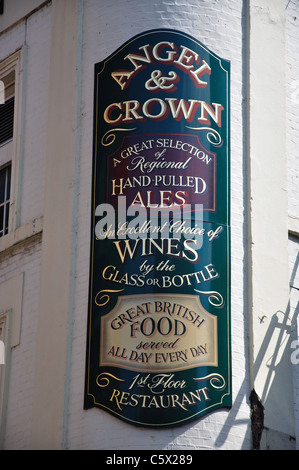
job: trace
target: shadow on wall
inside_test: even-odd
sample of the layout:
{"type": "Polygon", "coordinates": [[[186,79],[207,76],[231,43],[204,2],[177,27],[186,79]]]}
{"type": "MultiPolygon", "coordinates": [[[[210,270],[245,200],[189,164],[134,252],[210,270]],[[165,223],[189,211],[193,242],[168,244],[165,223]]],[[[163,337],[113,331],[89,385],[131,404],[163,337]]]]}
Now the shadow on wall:
{"type": "MultiPolygon", "coordinates": [[[[277,407],[277,427],[280,428],[279,416],[284,416],[284,421],[288,421],[291,426],[293,422],[293,409],[289,409],[289,405],[291,398],[287,400],[282,394],[282,384],[284,384],[284,390],[286,395],[292,396],[292,383],[289,379],[290,362],[297,365],[299,362],[299,347],[297,322],[299,311],[299,304],[298,302],[292,313],[291,304],[292,289],[298,289],[294,284],[299,264],[299,252],[298,254],[290,278],[290,294],[288,303],[285,312],[278,311],[272,316],[265,336],[255,362],[255,372],[258,373],[262,363],[266,360],[268,371],[264,381],[264,387],[260,398],[253,388],[249,398],[251,413],[251,426],[252,450],[258,450],[261,448],[276,450],[295,449],[295,437],[276,430],[270,430],[264,426],[264,418],[267,418],[267,412],[269,403],[271,403],[270,411],[273,410],[273,402],[277,407]],[[273,337],[275,338],[275,344],[272,355],[267,358],[267,351],[273,337]],[[262,443],[263,431],[269,434],[262,443]]],[[[236,426],[240,424],[240,420],[231,421],[237,413],[238,408],[235,405],[230,412],[226,422],[216,442],[216,446],[221,446],[226,439],[225,432],[227,428],[227,435],[232,426],[236,426]]],[[[246,394],[247,387],[244,381],[234,402],[241,402],[246,394]]],[[[260,320],[261,324],[266,320],[263,316],[260,320]]]]}

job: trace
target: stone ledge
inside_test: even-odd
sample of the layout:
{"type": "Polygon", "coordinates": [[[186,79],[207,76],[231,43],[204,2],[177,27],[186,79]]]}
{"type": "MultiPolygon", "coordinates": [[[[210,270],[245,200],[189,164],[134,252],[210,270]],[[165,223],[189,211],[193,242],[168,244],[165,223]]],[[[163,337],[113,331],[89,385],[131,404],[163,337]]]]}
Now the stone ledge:
{"type": "Polygon", "coordinates": [[[4,254],[8,250],[12,248],[25,242],[32,237],[42,233],[43,229],[43,216],[35,218],[31,221],[23,225],[14,231],[9,233],[6,235],[0,238],[0,255],[4,254]]]}

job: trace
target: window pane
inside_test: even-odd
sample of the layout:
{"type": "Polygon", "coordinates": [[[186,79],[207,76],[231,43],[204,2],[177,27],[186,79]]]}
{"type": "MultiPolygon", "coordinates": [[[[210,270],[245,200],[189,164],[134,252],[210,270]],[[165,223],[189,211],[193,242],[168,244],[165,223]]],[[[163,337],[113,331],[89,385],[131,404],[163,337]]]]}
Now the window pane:
{"type": "Polygon", "coordinates": [[[0,171],[0,204],[2,204],[4,202],[5,198],[5,188],[6,170],[4,169],[0,171]]]}
{"type": "Polygon", "coordinates": [[[1,196],[0,203],[0,237],[1,237],[8,233],[9,220],[10,198],[10,194],[11,188],[10,190],[11,180],[11,164],[1,169],[0,172],[0,198],[1,196]]]}
{"type": "Polygon", "coordinates": [[[1,104],[0,107],[0,144],[12,139],[13,135],[14,112],[14,97],[8,99],[5,104],[1,104]]]}
{"type": "Polygon", "coordinates": [[[14,70],[7,75],[1,78],[4,85],[5,91],[5,102],[14,95],[15,91],[15,72],[14,70]]]}
{"type": "Polygon", "coordinates": [[[11,181],[11,165],[10,165],[6,167],[6,196],[5,200],[9,200],[10,199],[11,181]]]}
{"type": "Polygon", "coordinates": [[[9,215],[9,203],[7,203],[4,207],[4,234],[7,234],[8,232],[9,215]]]}
{"type": "Polygon", "coordinates": [[[4,206],[0,206],[0,236],[1,238],[4,234],[4,230],[3,226],[4,220],[3,221],[4,213],[4,206]]]}

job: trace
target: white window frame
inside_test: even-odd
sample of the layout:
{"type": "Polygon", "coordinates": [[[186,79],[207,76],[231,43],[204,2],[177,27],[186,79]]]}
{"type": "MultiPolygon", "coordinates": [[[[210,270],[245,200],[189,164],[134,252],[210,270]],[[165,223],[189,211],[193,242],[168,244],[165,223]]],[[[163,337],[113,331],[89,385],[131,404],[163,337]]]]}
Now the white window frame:
{"type": "Polygon", "coordinates": [[[27,46],[23,46],[22,48],[4,60],[0,62],[0,80],[10,73],[14,71],[15,75],[14,125],[13,132],[13,139],[0,146],[0,168],[11,161],[11,192],[8,234],[1,238],[6,237],[15,230],[21,226],[21,206],[22,192],[23,170],[24,142],[25,105],[25,69],[27,53],[27,46]]]}

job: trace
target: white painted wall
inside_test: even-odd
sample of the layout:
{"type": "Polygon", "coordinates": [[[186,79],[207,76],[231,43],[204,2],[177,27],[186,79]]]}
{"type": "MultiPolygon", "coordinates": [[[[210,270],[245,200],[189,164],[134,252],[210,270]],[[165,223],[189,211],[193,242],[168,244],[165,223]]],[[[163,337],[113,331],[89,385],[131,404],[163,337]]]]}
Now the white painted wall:
{"type": "Polygon", "coordinates": [[[166,1],[122,1],[118,2],[87,0],[84,4],[83,69],[83,105],[81,171],[80,187],[76,301],[72,368],[68,442],[70,448],[95,449],[125,449],[129,448],[146,449],[191,449],[200,448],[231,449],[250,448],[250,436],[248,432],[249,409],[247,403],[249,395],[246,330],[246,309],[243,296],[244,276],[244,240],[243,231],[244,213],[243,172],[244,163],[243,146],[243,69],[242,54],[243,50],[242,35],[243,21],[242,1],[203,1],[199,0],[170,2],[166,1]],[[163,27],[181,30],[197,38],[219,55],[231,61],[231,136],[232,208],[232,303],[233,408],[229,413],[223,410],[210,414],[199,421],[176,429],[162,430],[146,430],[128,426],[105,412],[94,408],[87,411],[82,410],[82,389],[85,370],[84,355],[86,323],[86,308],[88,296],[90,204],[90,187],[93,117],[92,113],[93,93],[93,65],[102,60],[135,34],[158,27],[163,27]]]}
{"type": "Polygon", "coordinates": [[[299,206],[298,202],[299,196],[299,155],[298,150],[299,128],[299,50],[298,46],[299,36],[299,11],[298,2],[293,0],[287,2],[286,15],[286,68],[287,90],[287,138],[288,160],[289,169],[288,176],[288,194],[289,214],[291,221],[289,219],[290,229],[295,228],[299,233],[298,219],[299,221],[299,206]]]}
{"type": "Polygon", "coordinates": [[[248,145],[250,177],[249,192],[250,226],[249,250],[250,264],[250,294],[252,327],[251,350],[253,362],[252,385],[261,399],[265,408],[265,425],[268,429],[282,432],[289,436],[294,436],[294,420],[292,408],[293,399],[292,380],[292,367],[289,357],[291,320],[288,316],[289,287],[288,244],[288,234],[286,228],[288,224],[288,216],[286,142],[286,95],[284,83],[286,78],[285,61],[286,48],[285,31],[285,4],[280,0],[260,2],[259,0],[251,0],[249,4],[249,128],[249,141],[248,145]]]}
{"type": "MultiPolygon", "coordinates": [[[[34,227],[38,225],[37,218],[43,214],[43,198],[44,188],[46,119],[48,102],[49,48],[49,36],[51,21],[51,8],[45,7],[27,20],[19,22],[16,26],[0,36],[0,62],[27,44],[28,46],[28,75],[27,87],[25,91],[27,105],[25,117],[24,168],[23,187],[21,197],[21,226],[15,239],[23,240],[35,231],[34,227]]],[[[35,368],[35,357],[36,339],[39,305],[40,261],[41,251],[41,237],[37,235],[26,242],[0,253],[0,286],[10,285],[12,280],[19,274],[24,273],[24,280],[23,291],[12,291],[11,307],[18,300],[22,305],[20,322],[21,330],[20,343],[12,348],[11,353],[10,381],[7,414],[6,428],[0,430],[0,440],[4,439],[4,449],[29,449],[31,429],[28,425],[32,419],[33,395],[35,368]]],[[[9,240],[1,239],[2,248],[14,244],[13,238],[8,234],[9,240]]],[[[8,305],[6,297],[0,296],[0,312],[3,308],[3,300],[8,305]]]]}
{"type": "Polygon", "coordinates": [[[286,83],[287,101],[286,105],[287,111],[287,146],[288,168],[288,199],[289,229],[290,233],[289,240],[289,275],[290,283],[289,298],[290,296],[289,313],[292,324],[292,340],[291,355],[293,363],[294,399],[295,421],[295,434],[297,442],[297,450],[299,447],[299,349],[298,345],[299,333],[299,323],[298,319],[299,309],[299,202],[299,153],[298,151],[299,139],[299,50],[298,46],[299,40],[299,4],[294,0],[287,3],[286,12],[286,83]]]}

